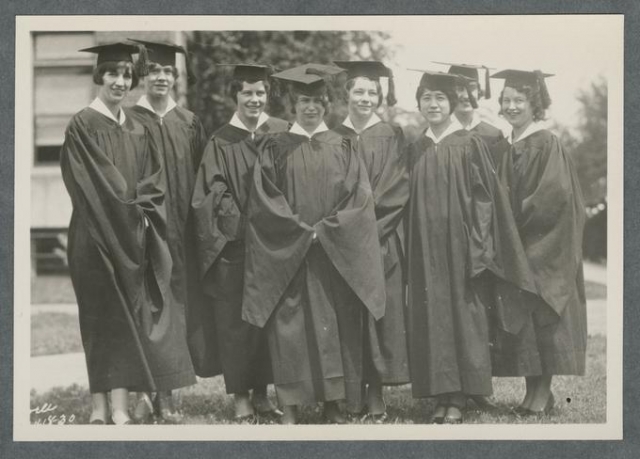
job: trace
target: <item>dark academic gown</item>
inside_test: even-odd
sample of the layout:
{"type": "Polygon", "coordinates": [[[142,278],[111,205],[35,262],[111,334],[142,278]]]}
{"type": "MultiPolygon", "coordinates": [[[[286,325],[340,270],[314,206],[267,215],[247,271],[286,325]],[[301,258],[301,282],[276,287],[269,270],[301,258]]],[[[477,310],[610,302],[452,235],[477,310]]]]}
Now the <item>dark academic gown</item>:
{"type": "Polygon", "coordinates": [[[498,376],[523,376],[563,374],[584,374],[587,333],[586,304],[582,264],[582,241],[585,213],[579,182],[570,156],[564,151],[557,137],[547,130],[539,130],[510,146],[506,139],[496,151],[498,173],[509,194],[514,217],[531,270],[533,280],[539,293],[501,302],[502,310],[526,306],[529,312],[525,324],[515,334],[499,329],[493,349],[494,374],[498,376]]]}
{"type": "Polygon", "coordinates": [[[483,120],[469,131],[480,136],[490,150],[496,144],[504,139],[504,136],[501,130],[494,126],[484,121],[483,120]]]}
{"type": "MultiPolygon", "coordinates": [[[[424,135],[409,147],[410,175],[410,196],[407,225],[409,341],[411,382],[414,397],[426,397],[459,391],[471,395],[488,395],[492,393],[486,289],[492,288],[495,278],[528,291],[536,291],[529,279],[528,265],[518,238],[506,195],[498,182],[487,147],[477,136],[464,130],[459,130],[443,138],[437,145],[424,135]]],[[[517,310],[502,318],[510,330],[523,324],[522,311],[517,310]]]]}
{"type": "Polygon", "coordinates": [[[192,301],[199,301],[193,297],[199,290],[193,282],[189,289],[189,279],[197,280],[197,273],[195,262],[187,263],[188,251],[193,258],[193,248],[189,251],[187,247],[193,240],[187,226],[191,197],[193,192],[195,177],[207,139],[204,129],[198,118],[191,112],[181,107],[174,107],[162,117],[142,106],[137,105],[127,110],[127,114],[131,116],[148,128],[162,154],[166,181],[166,190],[165,203],[167,211],[167,240],[173,261],[171,284],[173,299],[170,319],[167,324],[168,332],[162,342],[154,349],[163,359],[163,368],[157,369],[163,373],[172,369],[182,369],[185,375],[191,373],[189,380],[191,384],[196,382],[195,375],[188,348],[185,318],[185,310],[189,296],[192,301]]]}
{"type": "Polygon", "coordinates": [[[105,392],[115,388],[127,388],[131,390],[161,390],[181,386],[184,381],[182,372],[150,375],[149,369],[157,369],[159,363],[149,349],[167,333],[166,322],[169,318],[171,259],[166,243],[166,215],[164,205],[164,178],[161,159],[153,141],[144,127],[129,116],[122,125],[90,108],[85,108],[72,118],[67,128],[61,154],[62,177],[72,201],[73,211],[69,228],[68,257],[71,277],[78,303],[81,334],[87,363],[91,393],[105,392]]]}
{"type": "Polygon", "coordinates": [[[280,403],[288,406],[347,398],[348,407],[362,406],[362,372],[365,308],[378,320],[384,313],[385,300],[383,272],[375,218],[373,197],[364,167],[350,141],[331,131],[315,134],[312,139],[292,133],[281,134],[270,141],[256,166],[254,174],[255,185],[250,196],[243,309],[243,319],[259,327],[266,327],[273,366],[274,382],[280,403]],[[318,238],[313,241],[314,230],[318,238]]]}
{"type": "Polygon", "coordinates": [[[406,162],[406,154],[403,134],[400,128],[395,128],[383,122],[379,122],[358,134],[344,124],[334,129],[338,134],[352,139],[364,161],[373,192],[378,231],[382,255],[385,278],[386,301],[385,316],[376,322],[370,314],[368,318],[367,360],[365,362],[365,380],[378,379],[384,384],[400,384],[409,382],[408,351],[406,333],[406,314],[404,262],[404,232],[402,222],[405,206],[409,197],[409,177],[406,162]]]}
{"type": "MultiPolygon", "coordinates": [[[[216,337],[217,342],[202,342],[204,349],[197,351],[202,355],[216,355],[209,348],[216,346],[225,382],[227,393],[242,393],[254,388],[266,385],[272,381],[271,367],[265,333],[257,327],[243,321],[241,312],[244,272],[246,212],[246,203],[252,183],[252,173],[261,143],[266,135],[284,131],[288,128],[288,122],[275,118],[269,118],[257,131],[253,141],[250,132],[228,124],[216,131],[208,143],[198,172],[191,206],[194,225],[198,272],[205,292],[209,299],[209,307],[192,316],[193,323],[200,322],[202,335],[216,337]]],[[[204,365],[198,375],[205,377],[217,375],[215,368],[204,365]]]]}

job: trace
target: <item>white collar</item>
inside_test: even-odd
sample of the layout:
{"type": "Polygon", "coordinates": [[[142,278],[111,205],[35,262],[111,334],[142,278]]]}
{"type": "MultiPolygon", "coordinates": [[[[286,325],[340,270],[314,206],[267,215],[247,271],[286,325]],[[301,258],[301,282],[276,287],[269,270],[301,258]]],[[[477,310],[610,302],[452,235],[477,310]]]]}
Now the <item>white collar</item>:
{"type": "Polygon", "coordinates": [[[315,135],[319,133],[324,132],[329,130],[324,121],[322,121],[320,125],[316,128],[314,132],[310,134],[305,130],[295,121],[289,131],[291,133],[305,136],[311,139],[315,135]]]}
{"type": "Polygon", "coordinates": [[[150,103],[146,95],[142,95],[135,105],[137,105],[146,109],[157,115],[162,118],[169,112],[174,109],[177,105],[173,99],[169,95],[169,98],[166,109],[163,114],[157,113],[153,107],[150,103]]]}
{"type": "Polygon", "coordinates": [[[111,119],[120,125],[124,124],[126,120],[126,116],[122,108],[119,109],[119,119],[116,119],[115,117],[100,98],[96,97],[91,103],[88,107],[111,119]]]}
{"type": "Polygon", "coordinates": [[[472,115],[472,118],[471,123],[467,126],[462,126],[462,124],[456,116],[456,114],[452,115],[452,118],[456,118],[454,119],[459,122],[463,129],[470,131],[480,124],[481,120],[480,116],[479,115],[475,110],[472,115]]]}
{"type": "MultiPolygon", "coordinates": [[[[361,131],[361,132],[378,123],[382,121],[379,116],[375,113],[373,113],[364,127],[361,131]]],[[[355,132],[357,132],[349,116],[343,121],[343,125],[349,128],[355,132]]]]}
{"type": "MultiPolygon", "coordinates": [[[[229,124],[233,126],[249,132],[252,131],[242,122],[238,116],[237,111],[233,116],[229,122],[229,124]]],[[[258,120],[255,131],[263,124],[268,121],[269,117],[264,111],[259,116],[258,120]]]]}
{"type": "Polygon", "coordinates": [[[437,139],[430,126],[424,135],[429,138],[436,144],[437,144],[443,139],[449,135],[462,129],[463,129],[461,125],[457,119],[452,116],[451,119],[451,123],[443,133],[437,139]]]}
{"type": "MultiPolygon", "coordinates": [[[[517,140],[520,141],[531,135],[536,132],[545,129],[544,123],[540,122],[532,122],[525,130],[517,140]]],[[[508,142],[513,145],[513,129],[507,137],[508,142]]]]}

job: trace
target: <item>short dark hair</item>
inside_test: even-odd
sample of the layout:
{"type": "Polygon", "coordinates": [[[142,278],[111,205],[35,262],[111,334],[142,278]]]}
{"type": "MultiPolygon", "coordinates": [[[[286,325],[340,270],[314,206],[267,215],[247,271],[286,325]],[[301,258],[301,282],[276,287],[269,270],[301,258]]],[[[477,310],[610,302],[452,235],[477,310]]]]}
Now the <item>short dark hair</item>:
{"type": "MultiPolygon", "coordinates": [[[[450,105],[450,111],[452,114],[458,103],[458,97],[457,93],[454,88],[449,89],[436,89],[444,93],[448,100],[450,105]]],[[[420,84],[417,89],[415,97],[417,102],[418,107],[420,110],[420,100],[425,90],[437,90],[431,88],[426,84],[420,84]]]]}
{"type": "Polygon", "coordinates": [[[237,104],[237,94],[242,91],[244,83],[253,84],[261,81],[264,85],[267,96],[267,102],[270,95],[270,84],[268,80],[259,80],[251,82],[249,81],[238,79],[232,79],[228,86],[228,94],[231,99],[237,104]]]}
{"type": "MultiPolygon", "coordinates": [[[[108,61],[100,64],[94,69],[93,74],[93,82],[97,85],[103,85],[103,77],[105,73],[113,71],[113,72],[117,71],[119,67],[119,62],[108,61]]],[[[132,76],[132,83],[130,89],[134,89],[138,85],[139,81],[139,77],[133,64],[134,63],[126,62],[126,64],[130,71],[132,76]]]]}
{"type": "Polygon", "coordinates": [[[323,85],[323,86],[309,90],[305,90],[300,87],[295,86],[291,86],[288,92],[289,98],[291,105],[291,112],[295,115],[295,105],[299,96],[302,95],[313,97],[319,97],[324,108],[326,110],[333,99],[333,95],[328,85],[323,85]]]}
{"type": "Polygon", "coordinates": [[[374,81],[376,85],[376,89],[378,93],[378,102],[377,107],[381,106],[383,99],[382,87],[379,80],[372,80],[366,77],[358,76],[350,79],[346,81],[345,86],[346,91],[345,98],[345,102],[348,102],[349,92],[354,86],[356,78],[363,78],[371,80],[369,81],[374,81]]]}
{"type": "MultiPolygon", "coordinates": [[[[164,65],[152,61],[148,61],[147,66],[147,75],[153,68],[158,67],[164,67],[164,65]]],[[[179,75],[179,72],[176,66],[172,65],[172,72],[175,79],[178,79],[179,75]]]]}
{"type": "MultiPolygon", "coordinates": [[[[533,115],[533,121],[539,121],[544,120],[546,114],[544,106],[542,94],[538,85],[527,84],[523,83],[522,84],[510,83],[508,87],[515,89],[516,91],[525,95],[531,106],[533,115]]],[[[501,92],[498,100],[500,105],[500,110],[499,114],[502,115],[502,107],[504,88],[501,92]]]]}

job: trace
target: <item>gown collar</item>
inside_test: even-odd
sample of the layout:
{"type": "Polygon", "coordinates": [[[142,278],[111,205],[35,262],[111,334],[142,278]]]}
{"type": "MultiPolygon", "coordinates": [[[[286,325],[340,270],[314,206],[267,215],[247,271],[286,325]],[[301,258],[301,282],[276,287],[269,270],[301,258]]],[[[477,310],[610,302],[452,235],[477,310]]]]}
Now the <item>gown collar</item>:
{"type": "MultiPolygon", "coordinates": [[[[382,121],[379,116],[375,113],[374,112],[364,127],[361,132],[362,132],[371,127],[377,124],[382,121]]],[[[349,116],[343,122],[342,124],[346,127],[354,131],[355,132],[357,132],[349,116]]]]}
{"type": "MultiPolygon", "coordinates": [[[[544,129],[544,123],[540,122],[533,122],[528,126],[522,134],[517,140],[517,142],[523,140],[527,137],[539,131],[544,129]]],[[[514,144],[513,137],[513,129],[507,137],[507,141],[511,144],[514,144]]]]}
{"type": "Polygon", "coordinates": [[[96,97],[91,103],[88,107],[107,117],[114,121],[120,125],[124,124],[126,120],[126,116],[122,108],[119,109],[119,119],[116,119],[115,117],[100,98],[96,97]]]}
{"type": "Polygon", "coordinates": [[[472,117],[471,123],[467,126],[462,126],[462,124],[458,119],[455,114],[451,116],[453,117],[452,118],[459,122],[463,129],[470,131],[480,124],[481,120],[480,116],[479,115],[476,111],[474,111],[472,117]]]}
{"type": "Polygon", "coordinates": [[[436,144],[437,144],[449,135],[462,129],[463,129],[461,125],[457,119],[452,116],[450,125],[437,139],[430,126],[426,131],[425,136],[429,138],[436,144]]]}
{"type": "Polygon", "coordinates": [[[150,103],[146,95],[142,95],[136,104],[136,105],[144,108],[162,118],[168,113],[176,107],[177,105],[174,100],[170,96],[167,105],[165,112],[161,114],[156,112],[150,103]]]}
{"type": "MultiPolygon", "coordinates": [[[[233,116],[229,122],[229,124],[233,126],[246,131],[251,132],[249,128],[241,121],[236,112],[233,116]]],[[[263,112],[259,116],[258,121],[256,127],[256,131],[265,123],[268,121],[269,117],[270,116],[263,112]]]]}
{"type": "Polygon", "coordinates": [[[316,130],[310,134],[305,130],[295,121],[289,131],[291,133],[301,135],[306,137],[311,138],[315,135],[329,130],[327,126],[324,121],[316,128],[316,130]]]}

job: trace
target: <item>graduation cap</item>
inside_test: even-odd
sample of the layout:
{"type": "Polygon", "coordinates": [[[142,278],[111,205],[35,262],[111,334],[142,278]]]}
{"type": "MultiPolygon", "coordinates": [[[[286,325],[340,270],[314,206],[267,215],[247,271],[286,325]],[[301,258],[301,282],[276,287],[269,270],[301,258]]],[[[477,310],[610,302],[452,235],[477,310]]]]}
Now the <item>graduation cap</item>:
{"type": "Polygon", "coordinates": [[[546,84],[545,78],[555,76],[552,74],[544,73],[539,70],[529,71],[510,69],[505,69],[494,74],[491,78],[504,79],[506,88],[507,86],[517,88],[526,85],[539,89],[543,108],[546,109],[550,106],[551,101],[546,84]]]}
{"type": "Polygon", "coordinates": [[[335,66],[311,63],[309,63],[273,74],[272,77],[286,82],[293,86],[294,88],[299,89],[305,92],[313,92],[321,88],[326,86],[326,80],[345,71],[344,69],[335,66]]]}
{"type": "Polygon", "coordinates": [[[397,101],[395,97],[395,88],[392,70],[380,62],[378,61],[334,61],[334,64],[346,70],[349,80],[358,77],[365,77],[371,80],[378,81],[382,77],[388,78],[388,85],[387,104],[392,107],[397,101]]]}
{"type": "Polygon", "coordinates": [[[477,102],[470,90],[469,83],[474,80],[461,75],[446,73],[435,71],[431,71],[416,69],[408,69],[410,70],[420,72],[423,74],[420,81],[419,86],[423,86],[433,90],[448,91],[455,92],[457,88],[462,87],[466,89],[470,104],[474,108],[478,107],[477,102]]]}
{"type": "Polygon", "coordinates": [[[129,40],[144,45],[146,52],[140,55],[142,62],[138,65],[142,66],[142,65],[146,66],[149,62],[153,62],[163,66],[176,66],[176,54],[179,53],[185,55],[185,63],[187,74],[187,83],[190,84],[196,83],[197,79],[193,73],[190,65],[188,53],[184,47],[167,42],[154,42],[143,40],[127,38],[129,40]]]}
{"type": "Polygon", "coordinates": [[[257,64],[217,64],[217,66],[224,67],[233,67],[233,71],[232,78],[238,80],[250,83],[254,83],[258,81],[266,81],[272,73],[272,69],[270,66],[257,64]]]}
{"type": "Polygon", "coordinates": [[[440,62],[434,62],[435,63],[450,66],[448,72],[450,74],[460,75],[471,79],[475,81],[479,84],[480,80],[479,75],[479,69],[485,69],[485,83],[484,98],[489,100],[491,96],[490,81],[490,68],[484,65],[466,64],[459,64],[440,62]]]}
{"type": "Polygon", "coordinates": [[[132,44],[121,42],[116,42],[114,43],[108,43],[78,50],[81,52],[88,52],[97,54],[97,66],[105,62],[118,62],[122,61],[129,62],[133,62],[132,54],[140,53],[140,47],[132,44]]]}

